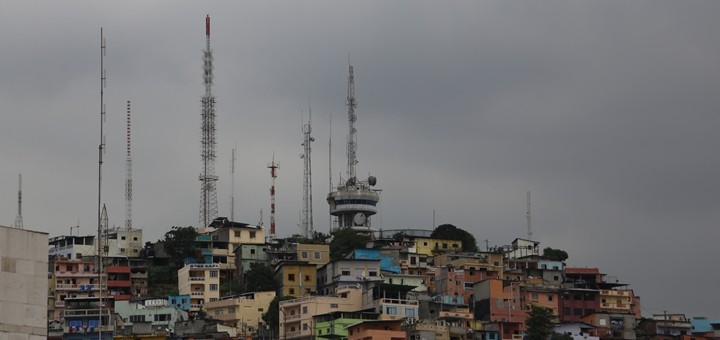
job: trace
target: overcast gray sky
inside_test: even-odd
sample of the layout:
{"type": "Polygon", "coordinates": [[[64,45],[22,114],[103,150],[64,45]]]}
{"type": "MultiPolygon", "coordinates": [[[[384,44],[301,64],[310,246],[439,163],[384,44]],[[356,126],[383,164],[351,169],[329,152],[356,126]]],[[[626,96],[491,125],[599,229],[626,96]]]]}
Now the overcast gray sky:
{"type": "Polygon", "coordinates": [[[328,142],[332,114],[332,167],[335,179],[345,168],[347,55],[355,66],[358,109],[358,173],[375,175],[382,190],[380,211],[372,222],[383,229],[431,228],[434,209],[437,224],[449,222],[472,232],[480,244],[502,245],[526,234],[526,191],[532,191],[533,235],[543,246],[566,249],[571,266],[594,267],[631,286],[642,299],[644,313],[676,312],[720,318],[715,291],[718,279],[716,247],[720,202],[718,146],[720,142],[720,20],[720,1],[501,1],[340,1],[288,2],[86,1],[4,2],[0,11],[0,162],[0,224],[12,225],[17,211],[17,174],[23,174],[23,213],[25,228],[61,235],[79,222],[81,234],[92,234],[97,228],[97,183],[99,131],[100,26],[107,37],[106,139],[103,194],[112,226],[124,224],[125,134],[125,101],[132,100],[133,224],[144,229],[145,241],[155,241],[172,226],[197,226],[200,197],[200,107],[205,14],[211,14],[217,103],[218,196],[220,216],[230,216],[230,152],[237,145],[235,220],[257,224],[262,209],[268,224],[270,175],[266,166],[273,156],[280,165],[277,181],[278,231],[282,236],[298,232],[302,187],[300,112],[312,102],[314,138],[312,155],[315,229],[327,232],[328,142]]]}

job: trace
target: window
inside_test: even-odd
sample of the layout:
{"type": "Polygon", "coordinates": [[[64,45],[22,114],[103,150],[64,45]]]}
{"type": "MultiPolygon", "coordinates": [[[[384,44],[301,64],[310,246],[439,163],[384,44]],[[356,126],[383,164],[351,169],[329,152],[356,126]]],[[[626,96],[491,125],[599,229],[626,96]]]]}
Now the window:
{"type": "Polygon", "coordinates": [[[536,292],[531,292],[531,297],[533,301],[537,301],[538,299],[538,293],[536,292]]]}
{"type": "Polygon", "coordinates": [[[133,240],[136,241],[139,239],[136,237],[134,237],[133,240]]]}
{"type": "Polygon", "coordinates": [[[212,291],[217,291],[218,289],[218,284],[210,284],[209,288],[211,292],[212,291]]]}
{"type": "Polygon", "coordinates": [[[405,308],[405,316],[408,317],[417,317],[417,310],[413,308],[405,308]]]}
{"type": "Polygon", "coordinates": [[[138,253],[138,249],[134,249],[133,251],[134,253],[138,253]]]}
{"type": "Polygon", "coordinates": [[[305,281],[308,282],[310,281],[310,275],[305,275],[305,281]]]}
{"type": "Polygon", "coordinates": [[[548,300],[549,301],[553,301],[553,296],[552,294],[548,294],[547,298],[548,300]]]}
{"type": "Polygon", "coordinates": [[[373,270],[369,270],[368,272],[368,276],[372,277],[376,277],[377,275],[377,271],[373,270]]]}
{"type": "Polygon", "coordinates": [[[570,315],[571,313],[571,308],[569,307],[564,307],[563,310],[563,315],[570,315]]]}
{"type": "Polygon", "coordinates": [[[125,252],[125,248],[120,248],[120,252],[123,253],[125,252]]]}
{"type": "Polygon", "coordinates": [[[250,238],[252,239],[256,238],[256,232],[254,231],[250,231],[249,234],[250,234],[250,238]]]}
{"type": "Polygon", "coordinates": [[[228,307],[228,314],[234,314],[236,309],[235,309],[234,305],[233,307],[228,307]]]}
{"type": "Polygon", "coordinates": [[[217,309],[214,314],[217,315],[223,315],[223,310],[221,309],[217,309]]]}
{"type": "Polygon", "coordinates": [[[386,313],[384,314],[391,315],[398,315],[397,307],[395,306],[386,306],[386,313]]]}
{"type": "Polygon", "coordinates": [[[253,248],[254,249],[250,249],[250,254],[253,255],[255,254],[255,249],[253,248]]]}
{"type": "Polygon", "coordinates": [[[289,295],[294,296],[295,292],[294,288],[289,288],[289,295]]]}
{"type": "Polygon", "coordinates": [[[458,248],[458,244],[457,243],[453,243],[452,246],[454,248],[458,248]]]}
{"type": "Polygon", "coordinates": [[[171,319],[171,315],[169,314],[155,314],[154,317],[154,321],[170,321],[171,319]]]}
{"type": "Polygon", "coordinates": [[[257,308],[258,312],[262,312],[265,310],[262,308],[258,308],[258,310],[257,308]]]}
{"type": "Polygon", "coordinates": [[[423,242],[423,245],[426,246],[427,246],[427,242],[423,242]]]}
{"type": "Polygon", "coordinates": [[[320,259],[321,257],[321,255],[319,251],[315,251],[314,254],[314,259],[320,259]]]}
{"type": "Polygon", "coordinates": [[[303,306],[302,309],[302,314],[306,314],[308,313],[308,309],[307,306],[303,306]]]}
{"type": "Polygon", "coordinates": [[[595,295],[591,293],[585,293],[584,296],[584,300],[589,301],[594,301],[595,299],[595,295]]]}
{"type": "Polygon", "coordinates": [[[127,237],[123,236],[122,235],[121,240],[125,240],[126,238],[127,237]]]}
{"type": "Polygon", "coordinates": [[[145,315],[131,315],[130,318],[130,322],[145,322],[145,315]]]}
{"type": "Polygon", "coordinates": [[[288,274],[288,281],[295,281],[295,274],[288,274]]]}
{"type": "Polygon", "coordinates": [[[301,256],[303,259],[307,259],[308,257],[308,253],[306,251],[302,251],[304,252],[301,252],[301,256]]]}
{"type": "Polygon", "coordinates": [[[210,271],[210,277],[213,278],[219,277],[219,272],[217,271],[210,271]]]}
{"type": "Polygon", "coordinates": [[[448,247],[447,243],[443,243],[443,249],[447,249],[448,247]]]}
{"type": "Polygon", "coordinates": [[[308,324],[306,323],[304,323],[303,326],[303,330],[308,330],[309,328],[308,324]]]}
{"type": "Polygon", "coordinates": [[[338,304],[335,303],[331,303],[330,306],[330,308],[338,308],[338,304]]]}
{"type": "Polygon", "coordinates": [[[576,316],[582,316],[583,314],[583,309],[581,308],[574,308],[574,313],[572,313],[576,316]]]}
{"type": "Polygon", "coordinates": [[[553,277],[554,281],[559,281],[559,276],[556,275],[553,277]]]}
{"type": "Polygon", "coordinates": [[[349,276],[350,274],[350,270],[348,269],[342,269],[341,271],[341,275],[345,276],[349,276]]]}
{"type": "Polygon", "coordinates": [[[241,231],[234,231],[234,237],[241,237],[241,231]]]}
{"type": "Polygon", "coordinates": [[[410,264],[415,265],[417,262],[417,258],[415,256],[411,256],[410,259],[410,264]]]}

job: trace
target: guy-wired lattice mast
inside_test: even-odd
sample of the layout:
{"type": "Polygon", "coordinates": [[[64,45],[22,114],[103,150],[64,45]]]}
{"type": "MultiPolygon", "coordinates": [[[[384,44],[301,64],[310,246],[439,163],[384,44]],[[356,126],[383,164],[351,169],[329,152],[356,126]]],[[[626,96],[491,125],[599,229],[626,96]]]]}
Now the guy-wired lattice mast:
{"type": "Polygon", "coordinates": [[[199,221],[203,227],[207,227],[212,220],[216,218],[218,213],[216,183],[219,177],[215,175],[216,140],[215,109],[215,98],[212,92],[213,78],[213,55],[210,45],[210,19],[208,14],[206,17],[206,48],[203,52],[203,77],[205,88],[205,94],[202,98],[202,130],[201,151],[203,166],[203,172],[198,176],[201,183],[201,198],[200,217],[199,221]]]}
{"type": "Polygon", "coordinates": [[[127,147],[126,170],[125,193],[126,212],[125,227],[128,229],[132,229],[132,170],[131,147],[131,101],[127,100],[127,130],[126,141],[127,147]]]}
{"type": "Polygon", "coordinates": [[[315,141],[314,137],[311,136],[311,112],[309,109],[309,119],[307,123],[303,122],[302,129],[304,139],[302,144],[304,148],[304,152],[301,156],[304,161],[303,199],[303,204],[301,222],[301,229],[303,234],[306,238],[310,238],[313,233],[312,193],[311,153],[311,142],[315,141]]]}
{"type": "Polygon", "coordinates": [[[15,220],[15,226],[16,228],[23,229],[22,209],[22,176],[23,175],[19,174],[18,198],[18,213],[15,220]]]}
{"type": "Polygon", "coordinates": [[[271,163],[269,163],[267,167],[270,169],[271,179],[271,184],[270,193],[271,197],[270,224],[270,239],[275,239],[276,235],[276,222],[275,217],[276,213],[275,186],[275,180],[277,177],[277,169],[279,169],[279,164],[274,162],[274,155],[271,163]]]}

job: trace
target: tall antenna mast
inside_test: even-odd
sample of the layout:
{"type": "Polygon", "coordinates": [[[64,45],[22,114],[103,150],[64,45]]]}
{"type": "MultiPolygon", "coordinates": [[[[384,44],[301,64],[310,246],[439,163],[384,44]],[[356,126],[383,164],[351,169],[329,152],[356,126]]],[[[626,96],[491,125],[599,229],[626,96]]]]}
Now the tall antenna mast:
{"type": "Polygon", "coordinates": [[[235,187],[234,182],[235,164],[237,159],[236,156],[236,147],[232,149],[230,162],[231,182],[230,208],[231,214],[230,212],[230,217],[231,221],[235,221],[234,216],[234,208],[235,206],[234,201],[235,187]]]}
{"type": "MultiPolygon", "coordinates": [[[[332,113],[330,113],[330,119],[329,117],[330,123],[329,135],[328,156],[328,163],[329,171],[328,169],[329,184],[329,188],[328,193],[333,192],[332,177],[332,113]]],[[[331,233],[333,229],[333,219],[332,214],[329,214],[329,233],[331,233]]]]}
{"type": "Polygon", "coordinates": [[[301,224],[301,228],[304,236],[307,238],[311,237],[313,232],[312,195],[311,164],[311,142],[315,141],[314,137],[311,136],[311,111],[309,108],[309,119],[306,125],[303,121],[302,132],[303,130],[304,140],[302,144],[304,147],[304,152],[301,156],[304,161],[303,199],[303,204],[301,224]]]}
{"type": "Polygon", "coordinates": [[[104,270],[103,266],[104,242],[101,241],[103,237],[103,215],[107,215],[102,203],[101,195],[102,191],[102,173],[103,155],[105,151],[105,145],[104,124],[106,117],[104,98],[104,89],[106,85],[106,73],[104,67],[104,57],[106,53],[106,46],[103,34],[103,29],[101,26],[101,45],[100,66],[101,70],[100,87],[100,138],[99,151],[98,174],[98,235],[96,240],[98,249],[97,269],[98,273],[99,293],[100,297],[99,320],[100,331],[98,333],[100,339],[102,339],[102,331],[103,321],[102,316],[103,294],[103,276],[104,270]]]}
{"type": "Polygon", "coordinates": [[[201,195],[200,222],[203,227],[207,227],[210,221],[217,217],[217,198],[216,183],[219,178],[215,175],[216,139],[215,134],[216,130],[215,117],[215,98],[212,92],[213,80],[213,55],[210,45],[210,18],[208,14],[206,17],[206,48],[203,52],[203,77],[205,88],[205,93],[201,100],[202,106],[202,128],[201,151],[203,166],[203,171],[199,177],[201,184],[201,195]]]}
{"type": "Polygon", "coordinates": [[[22,176],[23,175],[19,174],[18,196],[18,212],[15,221],[15,227],[21,229],[23,229],[22,209],[22,176]]]}
{"type": "Polygon", "coordinates": [[[126,208],[125,211],[125,225],[127,229],[132,229],[132,185],[133,187],[132,178],[132,169],[131,146],[131,102],[129,99],[127,102],[127,127],[126,142],[127,146],[126,165],[125,197],[126,208]]]}
{"type": "Polygon", "coordinates": [[[274,162],[274,153],[273,155],[272,162],[266,166],[270,169],[271,179],[271,184],[270,193],[271,197],[270,224],[270,238],[275,240],[276,232],[276,221],[275,216],[276,212],[275,193],[276,193],[275,188],[275,180],[277,177],[277,169],[279,169],[279,164],[274,162]]]}
{"type": "Polygon", "coordinates": [[[530,191],[527,191],[527,211],[526,215],[527,221],[527,238],[528,240],[532,240],[531,218],[531,206],[530,191]]]}
{"type": "Polygon", "coordinates": [[[356,112],[357,102],[356,104],[354,89],[354,79],[353,66],[349,65],[348,85],[347,94],[348,119],[349,125],[349,130],[347,142],[347,172],[348,180],[354,180],[356,177],[356,171],[355,167],[357,163],[356,153],[357,151],[357,137],[355,123],[357,119],[356,112]]]}

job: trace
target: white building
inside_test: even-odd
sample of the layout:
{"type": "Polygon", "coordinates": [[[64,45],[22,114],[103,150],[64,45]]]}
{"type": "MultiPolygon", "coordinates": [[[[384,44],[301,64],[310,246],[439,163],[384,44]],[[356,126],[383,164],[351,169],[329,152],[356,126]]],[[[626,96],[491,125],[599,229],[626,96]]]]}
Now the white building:
{"type": "Polygon", "coordinates": [[[48,237],[47,233],[0,226],[0,288],[0,339],[35,340],[46,339],[47,333],[48,283],[48,255],[47,251],[48,237]]]}

